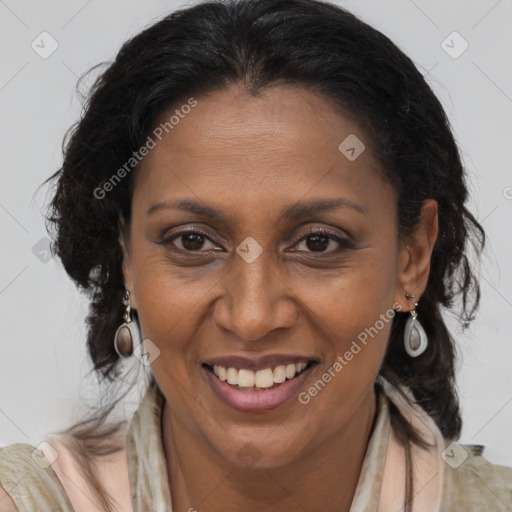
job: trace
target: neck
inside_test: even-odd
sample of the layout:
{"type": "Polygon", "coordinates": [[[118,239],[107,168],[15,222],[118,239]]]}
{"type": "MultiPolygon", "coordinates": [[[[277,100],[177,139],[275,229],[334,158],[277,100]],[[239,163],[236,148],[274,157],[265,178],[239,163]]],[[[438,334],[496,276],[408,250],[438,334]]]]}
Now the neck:
{"type": "Polygon", "coordinates": [[[281,512],[301,510],[321,510],[325,512],[349,512],[375,419],[376,399],[373,386],[362,401],[355,413],[346,423],[313,449],[287,465],[266,469],[235,467],[219,457],[205,441],[194,434],[181,423],[177,415],[171,415],[166,401],[162,417],[163,439],[173,506],[175,510],[210,512],[223,511],[227,509],[260,512],[263,508],[269,512],[281,512]]]}

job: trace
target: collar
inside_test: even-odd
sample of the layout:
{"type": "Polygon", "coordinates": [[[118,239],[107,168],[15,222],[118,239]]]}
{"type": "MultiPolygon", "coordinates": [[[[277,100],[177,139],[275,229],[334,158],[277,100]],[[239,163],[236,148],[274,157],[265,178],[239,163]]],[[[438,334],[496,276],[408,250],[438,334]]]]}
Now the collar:
{"type": "Polygon", "coordinates": [[[132,417],[128,431],[126,443],[126,452],[128,463],[128,469],[133,510],[135,512],[144,512],[150,510],[157,512],[172,512],[171,499],[167,473],[167,467],[164,455],[163,440],[161,434],[161,417],[165,398],[153,378],[144,396],[132,417]]]}
{"type": "MultiPolygon", "coordinates": [[[[412,512],[437,512],[440,506],[443,480],[443,463],[440,455],[444,444],[442,436],[432,419],[418,405],[410,406],[397,390],[380,376],[377,381],[381,386],[376,386],[377,404],[375,420],[351,507],[349,512],[393,512],[405,510],[405,485],[406,465],[405,450],[396,437],[390,424],[389,401],[393,402],[410,423],[414,425],[433,448],[428,451],[411,444],[414,475],[413,483],[414,497],[412,512]]],[[[152,510],[156,512],[172,512],[171,499],[161,431],[162,412],[165,398],[153,378],[146,392],[131,420],[127,436],[126,449],[133,512],[152,510]]]]}

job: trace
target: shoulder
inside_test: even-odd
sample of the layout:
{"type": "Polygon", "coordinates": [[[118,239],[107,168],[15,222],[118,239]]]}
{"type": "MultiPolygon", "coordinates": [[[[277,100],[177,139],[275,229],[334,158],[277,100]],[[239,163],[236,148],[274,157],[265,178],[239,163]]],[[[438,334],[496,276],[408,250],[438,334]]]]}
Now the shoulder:
{"type": "Polygon", "coordinates": [[[442,511],[461,510],[468,512],[474,512],[484,510],[491,512],[511,511],[512,505],[512,468],[492,463],[482,456],[473,453],[471,446],[455,443],[452,449],[446,453],[446,460],[443,490],[443,502],[442,511]]]}
{"type": "Polygon", "coordinates": [[[0,483],[0,512],[17,512],[19,511],[11,497],[2,486],[0,483]]]}
{"type": "MultiPolygon", "coordinates": [[[[114,501],[113,510],[127,512],[132,510],[127,460],[124,439],[124,432],[118,432],[114,437],[102,440],[108,445],[111,440],[121,447],[112,453],[93,456],[82,446],[77,449],[70,449],[70,445],[60,436],[52,436],[36,447],[26,443],[17,443],[0,448],[0,512],[21,512],[39,510],[58,510],[62,512],[83,512],[91,510],[91,503],[98,503],[98,489],[94,482],[100,482],[106,492],[114,501]],[[88,453],[89,465],[78,453],[88,453]],[[90,471],[84,471],[85,466],[89,466],[90,471]]],[[[100,442],[94,447],[97,451],[100,442]]]]}
{"type": "Polygon", "coordinates": [[[132,509],[128,467],[126,453],[126,445],[125,432],[121,430],[110,436],[105,436],[95,439],[93,444],[80,442],[76,443],[64,443],[62,438],[52,437],[51,442],[58,452],[59,457],[53,464],[53,468],[63,485],[75,512],[88,512],[91,508],[91,503],[102,503],[106,493],[115,503],[110,503],[114,511],[131,512],[132,509]]]}
{"type": "Polygon", "coordinates": [[[40,509],[42,504],[47,510],[61,510],[65,512],[72,511],[71,505],[59,480],[51,465],[51,446],[45,442],[36,447],[27,443],[16,443],[0,448],[0,487],[4,490],[0,491],[0,497],[5,498],[0,501],[0,512],[7,512],[19,510],[21,512],[40,509]]]}

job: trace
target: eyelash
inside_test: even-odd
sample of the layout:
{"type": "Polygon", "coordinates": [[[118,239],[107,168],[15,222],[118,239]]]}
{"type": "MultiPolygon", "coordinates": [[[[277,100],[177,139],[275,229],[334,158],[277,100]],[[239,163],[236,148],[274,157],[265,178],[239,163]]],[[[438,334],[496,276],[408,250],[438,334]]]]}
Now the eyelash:
{"type": "MultiPolygon", "coordinates": [[[[335,234],[324,228],[312,228],[307,234],[293,241],[293,246],[297,245],[298,243],[306,240],[310,237],[317,235],[321,235],[326,236],[340,244],[338,248],[332,251],[325,251],[316,253],[313,251],[298,251],[301,252],[309,252],[312,254],[316,254],[318,258],[324,255],[330,255],[337,254],[345,250],[354,248],[352,242],[335,234]]],[[[186,229],[176,233],[163,237],[160,243],[164,246],[173,245],[172,242],[180,237],[191,234],[198,235],[207,238],[210,242],[214,243],[209,234],[200,230],[194,229],[186,229]]],[[[179,252],[191,254],[201,254],[203,250],[192,251],[175,247],[172,247],[179,252]]],[[[208,252],[212,250],[207,250],[208,252]]]]}

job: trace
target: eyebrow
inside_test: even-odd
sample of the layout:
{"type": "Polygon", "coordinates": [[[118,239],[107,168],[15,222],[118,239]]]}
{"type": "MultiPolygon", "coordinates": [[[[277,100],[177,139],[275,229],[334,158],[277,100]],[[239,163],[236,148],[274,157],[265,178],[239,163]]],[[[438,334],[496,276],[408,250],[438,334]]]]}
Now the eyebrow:
{"type": "MultiPolygon", "coordinates": [[[[340,206],[346,206],[360,213],[365,214],[368,212],[366,207],[357,204],[344,198],[331,198],[327,199],[314,199],[297,203],[285,208],[281,212],[281,216],[285,218],[294,220],[315,214],[332,210],[340,206]]],[[[190,199],[177,199],[172,202],[165,200],[153,205],[147,210],[146,215],[149,216],[162,209],[167,208],[173,208],[206,217],[223,221],[227,220],[228,216],[218,209],[200,202],[190,199]]]]}

